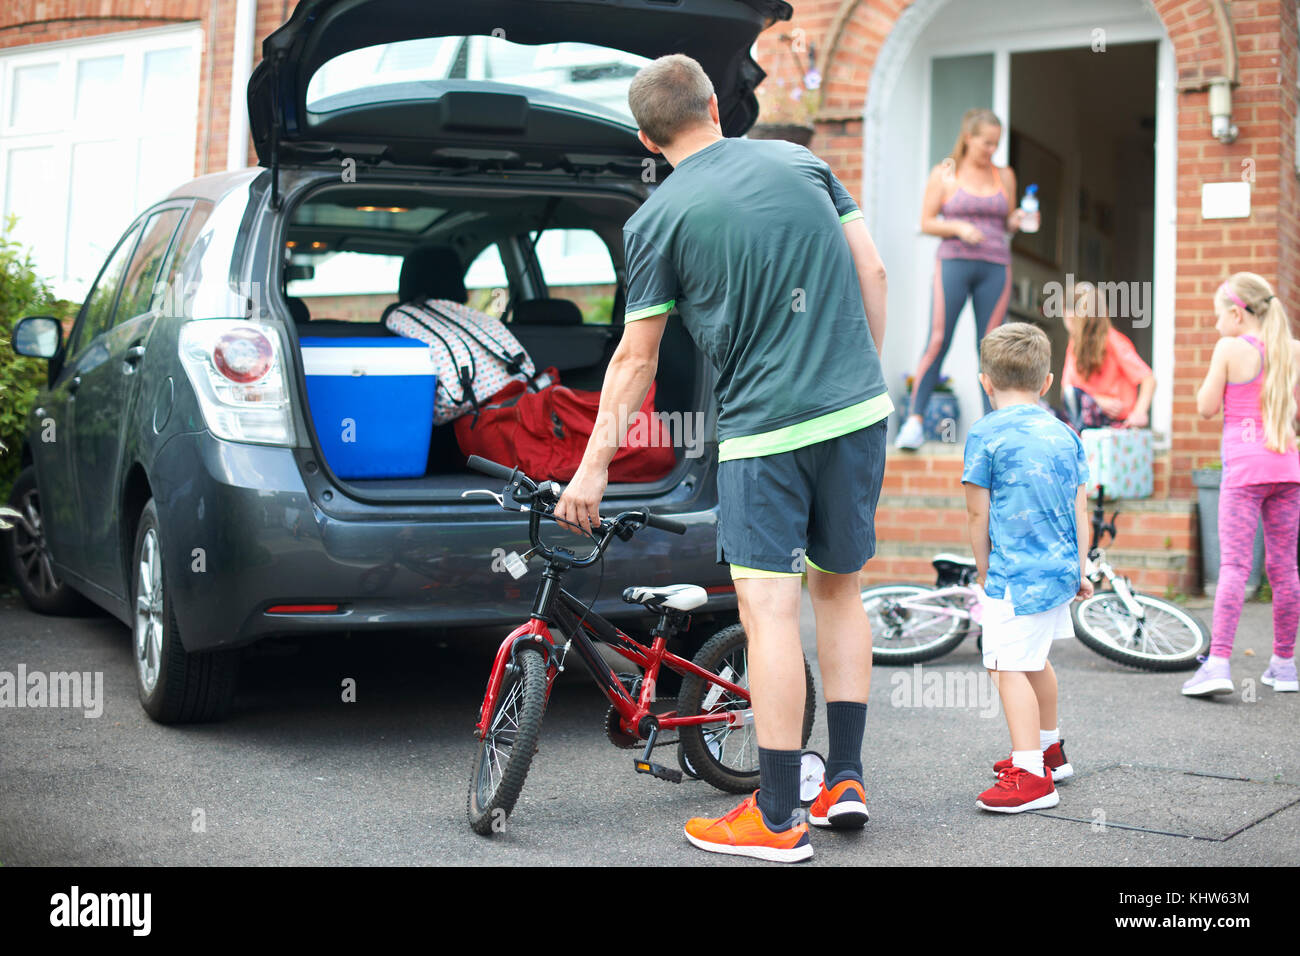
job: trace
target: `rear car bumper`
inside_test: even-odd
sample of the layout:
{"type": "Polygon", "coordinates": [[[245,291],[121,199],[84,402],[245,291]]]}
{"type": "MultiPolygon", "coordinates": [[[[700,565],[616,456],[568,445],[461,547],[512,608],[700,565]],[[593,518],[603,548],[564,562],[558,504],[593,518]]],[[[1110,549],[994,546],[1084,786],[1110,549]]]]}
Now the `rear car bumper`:
{"type": "MultiPolygon", "coordinates": [[[[233,647],[273,635],[324,631],[515,624],[527,618],[540,576],[538,561],[518,581],[505,572],[502,558],[512,550],[522,554],[529,548],[526,519],[478,503],[430,505],[422,509],[375,506],[367,516],[334,517],[309,496],[292,449],[226,442],[205,431],[175,435],[159,451],[152,474],[169,594],[184,647],[190,651],[233,647]],[[269,613],[272,606],[338,604],[338,611],[323,613],[269,613]]],[[[631,542],[614,541],[607,552],[596,612],[609,617],[644,616],[642,609],[622,603],[621,592],[626,586],[689,583],[720,589],[698,613],[732,610],[736,605],[728,571],[715,560],[716,503],[712,473],[681,512],[664,510],[689,526],[683,537],[644,528],[631,542]]],[[[565,588],[586,601],[597,593],[600,566],[567,575],[565,588]]],[[[551,526],[543,536],[577,550],[582,540],[551,526]]]]}

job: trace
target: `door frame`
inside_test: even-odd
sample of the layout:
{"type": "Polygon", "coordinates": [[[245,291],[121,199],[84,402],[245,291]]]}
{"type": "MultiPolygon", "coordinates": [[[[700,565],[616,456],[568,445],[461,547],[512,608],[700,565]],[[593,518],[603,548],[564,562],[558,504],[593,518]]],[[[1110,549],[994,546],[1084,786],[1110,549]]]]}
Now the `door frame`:
{"type": "MultiPolygon", "coordinates": [[[[1156,449],[1168,449],[1171,440],[1173,396],[1173,350],[1175,317],[1177,148],[1177,78],[1173,45],[1158,14],[1148,3],[1146,12],[1127,20],[1108,21],[1104,40],[1108,44],[1156,42],[1156,105],[1152,294],[1152,368],[1158,384],[1150,414],[1156,449]]],[[[916,0],[899,18],[881,50],[870,78],[864,116],[862,203],[869,229],[880,232],[877,197],[884,187],[882,175],[888,142],[885,120],[894,85],[911,60],[927,26],[952,0],[916,0]]],[[[923,75],[920,168],[915,171],[915,191],[919,197],[929,171],[932,60],[937,57],[992,53],[994,57],[993,111],[1009,124],[1011,54],[1086,46],[1095,18],[1080,10],[1078,25],[1069,27],[998,30],[982,36],[955,42],[926,44],[923,75]]],[[[918,301],[929,299],[929,272],[919,273],[918,301]]],[[[1003,136],[993,162],[1006,165],[1010,136],[1003,136]]],[[[1071,245],[1063,251],[1072,259],[1076,251],[1071,245]]]]}

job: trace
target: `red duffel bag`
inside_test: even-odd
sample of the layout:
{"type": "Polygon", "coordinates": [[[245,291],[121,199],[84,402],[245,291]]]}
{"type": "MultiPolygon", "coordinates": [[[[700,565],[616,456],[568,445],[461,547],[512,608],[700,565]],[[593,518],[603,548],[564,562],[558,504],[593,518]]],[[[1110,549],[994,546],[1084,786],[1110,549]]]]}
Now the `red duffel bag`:
{"type": "MultiPolygon", "coordinates": [[[[471,412],[455,420],[453,426],[460,450],[465,456],[476,455],[520,469],[533,478],[566,481],[574,476],[585,451],[599,411],[599,392],[573,390],[559,384],[558,371],[552,367],[545,371],[555,383],[533,393],[524,382],[511,382],[479,407],[477,415],[471,412]]],[[[654,411],[655,387],[653,383],[609,469],[609,482],[648,482],[662,478],[673,469],[676,459],[669,430],[654,411]]]]}

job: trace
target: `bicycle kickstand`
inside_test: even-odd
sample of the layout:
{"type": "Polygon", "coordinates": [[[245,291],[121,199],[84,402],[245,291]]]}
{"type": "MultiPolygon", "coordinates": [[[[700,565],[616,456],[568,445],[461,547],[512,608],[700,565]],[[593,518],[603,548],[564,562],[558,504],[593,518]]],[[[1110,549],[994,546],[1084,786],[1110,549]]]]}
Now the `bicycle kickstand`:
{"type": "Polygon", "coordinates": [[[634,759],[634,768],[639,773],[649,774],[666,781],[680,784],[684,778],[681,771],[663,766],[653,762],[651,756],[659,731],[659,727],[653,727],[649,734],[644,754],[640,759],[634,759]]]}

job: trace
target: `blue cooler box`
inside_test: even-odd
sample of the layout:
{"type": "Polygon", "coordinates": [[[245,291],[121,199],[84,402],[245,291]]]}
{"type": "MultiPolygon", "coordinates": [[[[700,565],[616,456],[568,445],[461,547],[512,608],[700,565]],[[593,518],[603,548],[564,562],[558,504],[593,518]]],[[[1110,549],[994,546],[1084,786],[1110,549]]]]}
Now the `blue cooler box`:
{"type": "Polygon", "coordinates": [[[342,479],[422,477],[425,472],[432,431],[436,380],[427,345],[419,341],[394,338],[339,338],[305,337],[300,340],[309,402],[317,436],[330,469],[342,479]]]}

